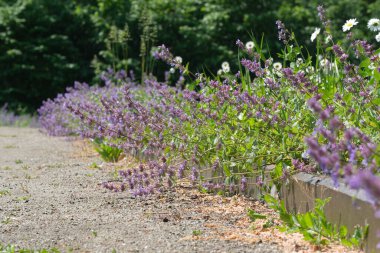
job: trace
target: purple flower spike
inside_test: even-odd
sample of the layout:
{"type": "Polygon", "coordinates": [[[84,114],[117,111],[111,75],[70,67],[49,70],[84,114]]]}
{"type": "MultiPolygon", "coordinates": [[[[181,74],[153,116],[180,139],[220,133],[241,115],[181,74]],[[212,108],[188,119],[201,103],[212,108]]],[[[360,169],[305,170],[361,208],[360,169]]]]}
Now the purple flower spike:
{"type": "Polygon", "coordinates": [[[242,192],[245,192],[247,189],[247,178],[244,176],[242,176],[241,180],[241,184],[240,188],[242,192]]]}

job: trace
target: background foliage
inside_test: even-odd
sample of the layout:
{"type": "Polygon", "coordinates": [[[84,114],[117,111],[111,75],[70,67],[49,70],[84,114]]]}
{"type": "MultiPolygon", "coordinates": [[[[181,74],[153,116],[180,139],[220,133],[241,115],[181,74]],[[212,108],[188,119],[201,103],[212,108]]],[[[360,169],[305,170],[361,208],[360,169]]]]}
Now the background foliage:
{"type": "Polygon", "coordinates": [[[93,75],[88,63],[101,47],[93,42],[96,38],[94,27],[89,15],[84,15],[75,11],[75,4],[65,1],[34,0],[10,1],[0,1],[0,87],[0,104],[8,103],[10,109],[16,110],[35,109],[46,97],[51,97],[64,90],[64,86],[76,79],[89,80],[93,75]]]}
{"type": "MultiPolygon", "coordinates": [[[[262,0],[127,0],[68,0],[0,0],[0,105],[7,103],[9,108],[18,112],[31,111],[40,106],[42,100],[53,97],[75,81],[91,81],[101,71],[110,66],[120,69],[134,70],[139,80],[145,72],[163,73],[166,67],[162,65],[155,66],[151,58],[151,47],[164,44],[183,58],[185,62],[190,62],[191,71],[210,71],[215,72],[223,61],[237,62],[235,40],[239,39],[245,42],[252,36],[260,40],[265,33],[264,49],[279,53],[281,45],[277,38],[276,20],[280,18],[296,35],[297,39],[306,43],[306,47],[311,51],[314,47],[310,47],[310,35],[319,24],[315,8],[322,3],[326,7],[328,16],[333,18],[332,28],[337,38],[343,35],[337,33],[347,18],[358,18],[361,29],[354,30],[362,37],[374,42],[373,34],[366,33],[366,19],[373,17],[380,17],[380,1],[363,0],[353,1],[346,0],[338,1],[329,0],[319,1],[289,0],[285,1],[277,0],[270,1],[262,0]]],[[[238,69],[231,64],[233,72],[238,69]]]]}

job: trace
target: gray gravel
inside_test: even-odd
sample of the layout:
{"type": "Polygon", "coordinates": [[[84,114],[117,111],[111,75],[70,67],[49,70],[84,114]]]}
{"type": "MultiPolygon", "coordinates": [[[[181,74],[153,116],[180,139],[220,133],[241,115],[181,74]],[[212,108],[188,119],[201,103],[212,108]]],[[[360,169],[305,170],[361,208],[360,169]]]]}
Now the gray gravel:
{"type": "Polygon", "coordinates": [[[110,252],[114,249],[118,252],[280,252],[276,245],[266,243],[248,244],[234,240],[206,239],[193,238],[192,233],[196,230],[202,230],[201,237],[207,235],[208,228],[204,227],[206,220],[191,211],[192,201],[190,197],[179,196],[175,191],[166,193],[163,197],[153,196],[143,199],[134,199],[126,193],[112,193],[99,186],[102,181],[112,179],[112,173],[106,169],[91,169],[92,162],[101,163],[98,157],[81,158],[77,155],[79,151],[72,141],[68,141],[63,138],[49,137],[40,133],[37,129],[21,128],[2,128],[0,130],[0,244],[16,244],[21,247],[35,249],[55,247],[64,252],[110,252]]]}

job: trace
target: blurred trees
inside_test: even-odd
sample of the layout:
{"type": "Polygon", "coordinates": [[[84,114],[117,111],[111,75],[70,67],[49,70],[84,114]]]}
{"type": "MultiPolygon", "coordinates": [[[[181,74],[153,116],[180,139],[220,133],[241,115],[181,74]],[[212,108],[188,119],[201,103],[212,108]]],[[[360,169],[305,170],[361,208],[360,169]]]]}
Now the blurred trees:
{"type": "Polygon", "coordinates": [[[39,106],[42,100],[56,95],[56,93],[64,91],[64,87],[71,84],[75,79],[88,80],[92,77],[92,70],[88,64],[101,47],[96,41],[97,35],[94,30],[94,26],[89,15],[75,12],[75,6],[67,1],[36,0],[0,1],[0,104],[8,103],[10,109],[19,111],[39,106]]]}

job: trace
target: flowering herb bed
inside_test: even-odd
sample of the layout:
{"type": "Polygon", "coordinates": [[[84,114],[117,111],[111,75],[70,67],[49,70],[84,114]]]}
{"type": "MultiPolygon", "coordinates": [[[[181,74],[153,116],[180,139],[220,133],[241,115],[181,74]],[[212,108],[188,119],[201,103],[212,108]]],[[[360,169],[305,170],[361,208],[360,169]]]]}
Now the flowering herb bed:
{"type": "MultiPolygon", "coordinates": [[[[232,70],[226,61],[216,76],[190,73],[180,57],[174,57],[164,45],[160,46],[154,56],[168,63],[171,67],[165,82],[159,82],[152,76],[148,76],[142,85],[137,85],[134,79],[124,71],[107,70],[102,76],[105,85],[97,86],[77,83],[64,94],[46,102],[39,110],[41,126],[51,135],[64,135],[77,134],[94,139],[109,147],[135,156],[141,160],[141,165],[137,168],[120,171],[120,183],[104,183],[105,188],[115,191],[129,190],[134,195],[141,196],[160,191],[175,184],[178,179],[187,178],[202,190],[233,194],[247,189],[248,181],[266,190],[285,181],[287,177],[297,172],[320,173],[331,176],[336,185],[342,180],[353,189],[363,189],[371,199],[376,211],[380,203],[380,145],[380,91],[379,87],[380,73],[380,51],[368,42],[356,38],[350,33],[357,23],[356,19],[348,20],[342,30],[348,34],[345,41],[336,42],[330,31],[331,22],[326,18],[323,8],[319,6],[318,13],[323,26],[316,29],[310,39],[316,43],[318,55],[310,55],[298,43],[282,22],[278,20],[279,38],[284,44],[284,49],[277,54],[277,63],[263,48],[263,42],[251,41],[245,44],[238,39],[237,43],[240,69],[232,70]],[[272,165],[269,184],[262,184],[267,180],[265,167],[272,165]],[[180,76],[174,88],[170,81],[178,72],[180,76]],[[201,175],[202,170],[210,170],[211,177],[205,178],[201,175]]],[[[380,31],[379,19],[371,19],[367,26],[374,31],[380,31]]]]}
{"type": "Polygon", "coordinates": [[[17,115],[11,111],[10,112],[7,108],[7,104],[4,105],[4,106],[0,108],[0,126],[7,126],[26,127],[26,126],[33,127],[38,127],[38,121],[36,116],[26,115],[28,114],[21,115],[17,115]]]}

